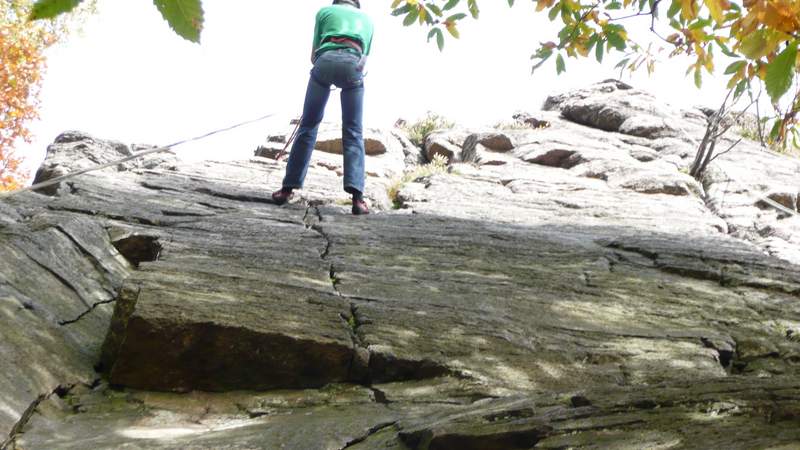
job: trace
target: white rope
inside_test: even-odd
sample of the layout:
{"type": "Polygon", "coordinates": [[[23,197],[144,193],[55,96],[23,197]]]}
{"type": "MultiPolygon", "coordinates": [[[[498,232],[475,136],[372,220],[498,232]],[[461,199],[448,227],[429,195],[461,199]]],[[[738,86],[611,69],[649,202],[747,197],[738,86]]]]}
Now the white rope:
{"type": "Polygon", "coordinates": [[[8,198],[24,192],[36,190],[51,186],[87,173],[115,166],[122,163],[133,160],[138,159],[151,154],[166,152],[171,152],[172,148],[191,142],[202,140],[217,134],[229,131],[247,125],[262,121],[275,115],[276,114],[268,114],[257,118],[238,123],[234,125],[219,129],[194,137],[176,142],[163,147],[159,147],[136,153],[121,159],[80,170],[23,188],[10,192],[0,193],[0,199],[8,198]]]}
{"type": "MultiPolygon", "coordinates": [[[[750,192],[750,187],[740,182],[734,178],[718,164],[714,167],[725,175],[729,184],[732,182],[739,187],[753,200],[753,204],[760,202],[762,202],[785,213],[795,216],[800,216],[798,212],[788,208],[770,198],[769,195],[773,194],[773,191],[767,191],[765,194],[761,195],[750,192]]],[[[676,126],[696,149],[699,148],[699,143],[692,138],[684,128],[679,125],[676,126]]],[[[772,152],[768,152],[775,155],[779,155],[778,153],[772,152]]]]}

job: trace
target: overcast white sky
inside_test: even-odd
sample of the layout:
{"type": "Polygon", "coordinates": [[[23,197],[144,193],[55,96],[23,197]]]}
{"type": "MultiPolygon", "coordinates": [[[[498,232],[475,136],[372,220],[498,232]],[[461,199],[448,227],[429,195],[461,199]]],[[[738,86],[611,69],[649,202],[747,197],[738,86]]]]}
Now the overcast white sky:
{"type": "MultiPolygon", "coordinates": [[[[268,2],[261,0],[205,0],[206,22],[201,45],[192,44],[174,35],[149,0],[100,0],[98,13],[88,21],[82,34],[48,51],[49,67],[44,84],[41,120],[33,126],[37,141],[18,148],[32,171],[40,164],[47,146],[61,131],[75,129],[127,143],[165,144],[269,113],[278,113],[277,118],[200,143],[178,148],[178,154],[190,158],[228,159],[249,157],[268,132],[300,114],[310,66],[309,56],[316,10],[330,1],[268,2]]],[[[376,32],[366,80],[365,121],[367,126],[391,126],[397,118],[415,119],[430,109],[466,125],[493,124],[519,110],[538,110],[546,96],[619,75],[612,67],[622,57],[612,54],[601,66],[593,60],[568,59],[567,72],[557,76],[552,62],[531,76],[530,57],[540,41],[554,40],[557,29],[541,14],[535,14],[532,2],[520,2],[512,8],[500,0],[481,0],[481,19],[463,21],[460,40],[448,39],[444,53],[426,42],[427,29],[416,26],[404,28],[399,18],[390,16],[390,0],[363,0],[363,9],[375,20],[376,32]]],[[[685,77],[686,60],[664,60],[654,76],[648,78],[645,72],[625,80],[679,106],[720,103],[725,82],[708,79],[702,91],[695,89],[690,77],[685,77]]],[[[339,120],[338,96],[333,95],[328,107],[325,120],[339,120]]]]}

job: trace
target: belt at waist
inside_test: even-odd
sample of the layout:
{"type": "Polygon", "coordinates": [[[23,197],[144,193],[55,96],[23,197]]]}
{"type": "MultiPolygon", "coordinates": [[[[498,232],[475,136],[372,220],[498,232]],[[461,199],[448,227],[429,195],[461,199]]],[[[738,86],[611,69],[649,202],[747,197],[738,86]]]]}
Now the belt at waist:
{"type": "Polygon", "coordinates": [[[347,46],[348,47],[354,49],[363,54],[363,48],[360,42],[349,38],[343,37],[329,37],[323,42],[330,42],[347,46]]]}

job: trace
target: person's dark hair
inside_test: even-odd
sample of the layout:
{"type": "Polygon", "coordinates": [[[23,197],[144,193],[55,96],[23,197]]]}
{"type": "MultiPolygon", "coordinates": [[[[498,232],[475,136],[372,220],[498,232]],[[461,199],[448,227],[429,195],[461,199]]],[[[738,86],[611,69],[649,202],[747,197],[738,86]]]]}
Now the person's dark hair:
{"type": "Polygon", "coordinates": [[[360,9],[360,1],[358,0],[334,0],[333,2],[334,6],[336,4],[348,4],[355,7],[360,9]]]}

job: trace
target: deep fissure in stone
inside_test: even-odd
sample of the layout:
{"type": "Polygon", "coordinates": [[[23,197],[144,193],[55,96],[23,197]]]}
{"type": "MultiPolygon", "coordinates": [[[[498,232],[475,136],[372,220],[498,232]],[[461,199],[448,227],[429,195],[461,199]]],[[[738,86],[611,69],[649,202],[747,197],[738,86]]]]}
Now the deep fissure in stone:
{"type": "Polygon", "coordinates": [[[142,262],[152,262],[156,261],[163,247],[156,236],[135,234],[112,242],[113,246],[137,269],[142,262]]]}

